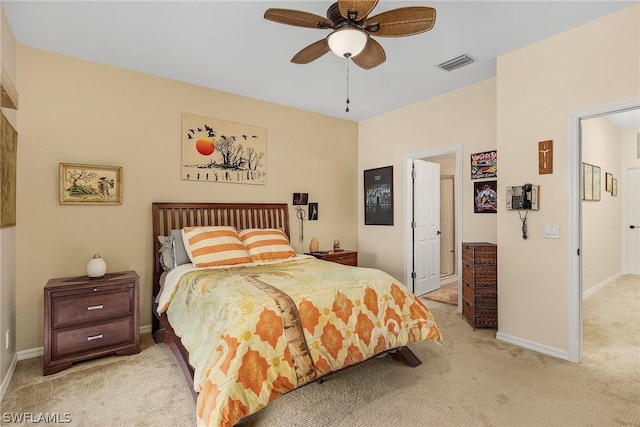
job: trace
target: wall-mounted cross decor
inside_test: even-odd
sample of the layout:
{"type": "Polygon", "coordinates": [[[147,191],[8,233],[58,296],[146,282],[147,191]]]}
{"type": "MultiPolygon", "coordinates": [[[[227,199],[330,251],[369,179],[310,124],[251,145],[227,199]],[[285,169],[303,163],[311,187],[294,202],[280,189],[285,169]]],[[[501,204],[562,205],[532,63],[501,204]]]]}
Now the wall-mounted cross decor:
{"type": "Polygon", "coordinates": [[[550,140],[538,142],[539,171],[539,174],[553,174],[553,142],[554,141],[550,140]]]}

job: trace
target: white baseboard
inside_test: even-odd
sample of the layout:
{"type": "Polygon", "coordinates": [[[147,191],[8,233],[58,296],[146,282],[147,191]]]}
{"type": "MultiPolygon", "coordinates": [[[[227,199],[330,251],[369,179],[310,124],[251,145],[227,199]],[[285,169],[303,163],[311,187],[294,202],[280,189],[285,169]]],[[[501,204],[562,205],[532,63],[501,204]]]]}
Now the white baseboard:
{"type": "Polygon", "coordinates": [[[584,292],[583,291],[582,297],[583,299],[588,297],[621,277],[623,273],[619,272],[606,279],[600,283],[588,290],[584,292]]]}
{"type": "Polygon", "coordinates": [[[34,348],[20,351],[16,353],[18,361],[38,357],[43,355],[44,353],[44,348],[42,347],[36,347],[38,348],[34,348]]]}
{"type": "Polygon", "coordinates": [[[14,354],[14,356],[7,372],[0,386],[0,402],[3,398],[5,393],[8,388],[14,372],[17,364],[18,358],[17,360],[17,355],[14,354]]]}
{"type": "Polygon", "coordinates": [[[554,357],[566,360],[569,360],[569,356],[567,351],[562,350],[551,347],[534,342],[507,334],[499,332],[495,335],[498,340],[506,342],[512,344],[531,350],[554,357]]]}

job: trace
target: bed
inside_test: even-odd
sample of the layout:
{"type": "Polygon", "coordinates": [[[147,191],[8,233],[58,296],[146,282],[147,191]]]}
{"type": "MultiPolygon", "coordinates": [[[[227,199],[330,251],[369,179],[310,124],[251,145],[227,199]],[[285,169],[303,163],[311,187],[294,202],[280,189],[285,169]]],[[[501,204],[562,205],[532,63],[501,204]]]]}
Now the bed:
{"type": "Polygon", "coordinates": [[[175,355],[196,400],[198,424],[232,426],[244,417],[258,411],[279,396],[313,381],[321,381],[338,371],[373,357],[388,354],[411,367],[422,363],[406,345],[423,340],[442,341],[440,332],[428,308],[399,282],[380,270],[346,266],[295,253],[289,243],[289,216],[287,203],[153,203],[153,313],[152,330],[155,341],[166,343],[175,355]],[[187,251],[187,260],[175,248],[187,251]]]}

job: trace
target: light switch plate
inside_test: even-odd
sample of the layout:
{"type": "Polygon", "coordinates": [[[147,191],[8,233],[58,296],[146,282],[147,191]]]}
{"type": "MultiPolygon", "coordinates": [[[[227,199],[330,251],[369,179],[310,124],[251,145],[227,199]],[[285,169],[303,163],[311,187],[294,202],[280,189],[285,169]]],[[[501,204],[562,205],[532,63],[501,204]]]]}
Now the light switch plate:
{"type": "Polygon", "coordinates": [[[560,239],[559,230],[559,224],[552,224],[544,223],[543,225],[542,236],[544,238],[560,239]]]}

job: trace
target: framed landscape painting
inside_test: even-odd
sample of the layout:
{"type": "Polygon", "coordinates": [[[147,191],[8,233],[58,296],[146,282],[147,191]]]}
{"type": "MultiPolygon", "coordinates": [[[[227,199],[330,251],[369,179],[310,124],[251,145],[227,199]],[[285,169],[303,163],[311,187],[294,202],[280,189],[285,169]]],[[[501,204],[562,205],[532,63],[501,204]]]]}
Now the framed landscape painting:
{"type": "Polygon", "coordinates": [[[59,168],[60,189],[59,190],[60,204],[97,204],[118,205],[122,203],[122,167],[64,163],[60,163],[59,168]]]}
{"type": "Polygon", "coordinates": [[[233,183],[259,185],[266,185],[266,130],[258,127],[193,115],[184,113],[182,117],[181,164],[181,180],[222,183],[233,183]]]}
{"type": "Polygon", "coordinates": [[[1,132],[0,149],[0,228],[16,226],[16,179],[17,145],[17,132],[3,114],[0,114],[0,128],[1,132]]]}

